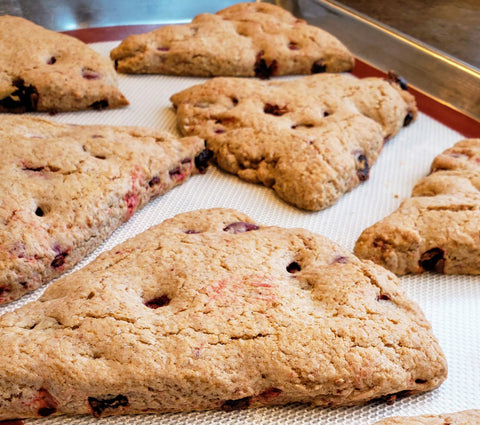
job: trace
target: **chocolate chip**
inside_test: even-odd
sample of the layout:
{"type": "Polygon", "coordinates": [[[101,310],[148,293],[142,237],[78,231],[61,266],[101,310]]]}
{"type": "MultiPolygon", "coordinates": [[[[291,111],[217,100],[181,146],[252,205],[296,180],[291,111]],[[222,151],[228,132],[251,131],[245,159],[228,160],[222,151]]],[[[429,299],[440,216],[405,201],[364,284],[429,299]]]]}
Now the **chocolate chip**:
{"type": "Polygon", "coordinates": [[[0,100],[0,111],[2,109],[17,113],[36,111],[38,102],[39,95],[36,87],[30,85],[26,85],[24,79],[18,78],[12,81],[12,85],[17,88],[7,97],[0,100]]]}
{"type": "Polygon", "coordinates": [[[50,416],[51,415],[57,411],[57,409],[52,407],[41,407],[43,408],[39,408],[37,412],[39,416],[44,417],[50,416]]]}
{"type": "Polygon", "coordinates": [[[258,230],[259,226],[256,225],[251,223],[243,222],[235,222],[226,226],[223,230],[224,231],[235,234],[238,233],[242,233],[254,230],[258,230]]]}
{"type": "Polygon", "coordinates": [[[403,126],[405,127],[407,126],[413,121],[414,117],[413,113],[410,111],[408,111],[408,112],[404,119],[403,126]]]}
{"type": "Polygon", "coordinates": [[[224,129],[217,129],[213,131],[215,132],[214,133],[218,134],[222,134],[226,132],[224,129]]]}
{"type": "Polygon", "coordinates": [[[357,156],[356,161],[356,174],[360,181],[364,181],[368,179],[369,175],[369,166],[367,158],[364,154],[361,154],[357,156]]]}
{"type": "Polygon", "coordinates": [[[35,211],[35,214],[40,217],[43,217],[44,216],[44,212],[42,208],[41,207],[37,207],[35,211]]]}
{"type": "Polygon", "coordinates": [[[286,106],[280,107],[279,105],[267,103],[264,107],[264,112],[275,116],[280,116],[288,112],[288,110],[286,106]]]}
{"type": "Polygon", "coordinates": [[[286,268],[286,269],[288,272],[293,274],[294,273],[301,271],[301,266],[296,262],[291,262],[286,268]]]}
{"type": "Polygon", "coordinates": [[[143,303],[148,307],[154,309],[161,307],[166,306],[170,303],[171,299],[166,295],[162,295],[162,296],[154,298],[143,303]]]}
{"type": "Polygon", "coordinates": [[[263,57],[265,51],[260,51],[257,55],[256,61],[254,67],[255,77],[262,79],[268,79],[276,73],[278,66],[277,61],[273,60],[269,66],[263,57]]]}
{"type": "Polygon", "coordinates": [[[88,106],[91,108],[97,110],[102,110],[108,108],[109,105],[108,100],[104,99],[104,100],[97,101],[88,106]]]}
{"type": "Polygon", "coordinates": [[[194,160],[196,168],[197,168],[200,173],[205,173],[208,167],[210,161],[213,157],[213,153],[211,150],[205,149],[199,153],[195,158],[194,160]]]}
{"type": "Polygon", "coordinates": [[[92,412],[93,416],[97,417],[97,418],[101,416],[103,412],[107,409],[115,409],[124,406],[128,406],[128,398],[122,395],[117,395],[119,396],[102,399],[99,399],[91,397],[88,397],[88,403],[92,412]]]}
{"type": "Polygon", "coordinates": [[[55,256],[54,260],[51,263],[51,267],[53,268],[57,268],[63,266],[65,262],[65,258],[68,254],[64,252],[65,253],[61,253],[55,256]]]}
{"type": "Polygon", "coordinates": [[[415,383],[420,384],[424,384],[428,382],[428,380],[422,379],[417,379],[416,378],[415,383]]]}
{"type": "Polygon", "coordinates": [[[321,59],[314,62],[311,68],[311,73],[313,74],[322,73],[326,72],[327,67],[326,66],[321,59]]]}
{"type": "Polygon", "coordinates": [[[387,301],[391,300],[390,296],[386,294],[381,294],[377,296],[377,301],[387,301]]]}
{"type": "Polygon", "coordinates": [[[38,415],[42,417],[46,417],[54,414],[57,410],[58,404],[54,397],[50,394],[48,390],[41,388],[38,392],[38,394],[34,401],[34,404],[37,409],[38,415]]]}
{"type": "Polygon", "coordinates": [[[43,166],[39,167],[30,167],[26,166],[22,168],[24,169],[23,170],[31,171],[35,172],[39,172],[44,170],[44,167],[43,166]]]}
{"type": "Polygon", "coordinates": [[[224,411],[228,412],[236,410],[240,410],[247,409],[250,405],[250,397],[240,398],[242,399],[232,400],[227,400],[222,404],[221,409],[224,411]]]}
{"type": "Polygon", "coordinates": [[[438,272],[443,273],[444,269],[445,262],[444,255],[444,251],[439,248],[432,248],[421,255],[419,262],[419,266],[423,268],[424,270],[429,271],[434,271],[438,272]]]}
{"type": "Polygon", "coordinates": [[[182,173],[180,167],[177,167],[169,171],[169,175],[171,178],[175,178],[181,176],[182,173]]]}
{"type": "Polygon", "coordinates": [[[56,63],[56,58],[53,56],[49,58],[46,63],[50,65],[52,65],[56,63]]]}
{"type": "Polygon", "coordinates": [[[153,177],[148,183],[149,186],[151,187],[158,184],[159,182],[160,184],[160,178],[157,176],[153,177]]]}
{"type": "Polygon", "coordinates": [[[401,77],[392,70],[391,69],[388,73],[388,80],[391,82],[398,84],[402,90],[408,90],[408,85],[406,81],[403,77],[401,77]]]}
{"type": "Polygon", "coordinates": [[[170,48],[166,46],[159,46],[161,47],[157,47],[157,51],[165,52],[170,50],[170,48]]]}

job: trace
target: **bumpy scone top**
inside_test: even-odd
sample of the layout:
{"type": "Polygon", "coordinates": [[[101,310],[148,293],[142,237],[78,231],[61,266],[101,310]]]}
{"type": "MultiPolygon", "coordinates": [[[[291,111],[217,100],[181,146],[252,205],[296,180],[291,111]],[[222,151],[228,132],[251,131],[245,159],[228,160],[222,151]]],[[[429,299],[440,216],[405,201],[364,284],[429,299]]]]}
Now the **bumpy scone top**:
{"type": "Polygon", "coordinates": [[[393,274],[370,262],[361,261],[331,241],[302,229],[289,229],[259,226],[248,217],[234,210],[214,209],[184,213],[150,229],[103,254],[83,268],[52,283],[40,299],[0,318],[0,363],[9,366],[0,368],[0,419],[86,413],[98,416],[115,414],[216,409],[230,410],[256,406],[302,402],[322,406],[354,405],[384,396],[388,399],[433,389],[446,378],[446,362],[429,324],[418,306],[406,297],[393,274]]]}
{"type": "Polygon", "coordinates": [[[116,73],[111,62],[107,58],[103,57],[78,39],[48,30],[20,17],[0,16],[0,112],[11,112],[44,111],[53,112],[113,108],[125,106],[128,102],[118,88],[116,73]]]}
{"type": "Polygon", "coordinates": [[[480,425],[480,410],[468,410],[464,411],[447,414],[432,415],[426,415],[411,417],[393,417],[385,419],[375,423],[374,425],[480,425]]]}
{"type": "Polygon", "coordinates": [[[299,19],[280,7],[269,3],[238,3],[214,14],[199,14],[190,24],[165,26],[145,34],[130,36],[111,52],[111,57],[115,62],[118,71],[128,73],[157,73],[174,75],[211,76],[252,76],[267,78],[273,75],[306,74],[322,72],[338,72],[351,70],[355,59],[343,44],[330,34],[299,19]]]}
{"type": "Polygon", "coordinates": [[[478,236],[480,225],[480,139],[467,139],[459,142],[435,158],[431,168],[431,174],[419,181],[412,191],[412,197],[403,201],[395,212],[363,231],[356,243],[355,252],[360,257],[372,260],[399,275],[432,271],[448,274],[480,274],[480,242],[478,236]]]}
{"type": "Polygon", "coordinates": [[[11,301],[36,288],[73,266],[97,246],[115,229],[152,198],[185,181],[190,174],[203,170],[204,141],[196,137],[177,140],[171,134],[143,128],[124,127],[64,125],[31,117],[5,114],[0,119],[0,304],[11,301]]]}
{"type": "Polygon", "coordinates": [[[177,124],[183,135],[198,135],[207,140],[207,147],[214,152],[216,162],[223,169],[253,183],[260,183],[273,188],[282,199],[300,208],[311,210],[320,210],[334,203],[344,194],[368,178],[370,168],[377,158],[385,142],[415,118],[417,110],[413,96],[399,86],[395,79],[389,81],[378,78],[358,79],[350,75],[336,74],[321,74],[284,81],[263,81],[250,79],[219,77],[187,89],[172,96],[171,100],[177,111],[177,124]]]}

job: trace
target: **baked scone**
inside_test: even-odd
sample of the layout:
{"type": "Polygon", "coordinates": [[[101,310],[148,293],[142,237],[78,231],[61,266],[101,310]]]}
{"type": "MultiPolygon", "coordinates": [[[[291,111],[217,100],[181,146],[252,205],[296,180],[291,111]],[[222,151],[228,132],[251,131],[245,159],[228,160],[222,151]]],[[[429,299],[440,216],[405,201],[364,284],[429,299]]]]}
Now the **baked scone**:
{"type": "Polygon", "coordinates": [[[23,18],[5,15],[0,17],[0,112],[22,113],[32,111],[46,111],[50,113],[91,109],[117,108],[128,104],[127,100],[118,88],[116,72],[110,60],[104,57],[79,40],[70,36],[45,29],[23,18]]]}
{"type": "Polygon", "coordinates": [[[387,418],[375,423],[374,425],[480,425],[480,410],[468,410],[464,411],[447,414],[433,415],[424,415],[412,417],[395,417],[387,418]]]}
{"type": "Polygon", "coordinates": [[[177,140],[170,134],[145,128],[129,127],[65,125],[27,116],[6,114],[0,118],[0,303],[11,301],[36,288],[70,268],[96,247],[112,232],[152,198],[165,192],[186,180],[189,175],[205,169],[208,154],[204,147],[204,141],[196,137],[177,140]]]}
{"type": "Polygon", "coordinates": [[[391,401],[396,397],[430,390],[441,384],[447,373],[446,361],[426,319],[417,305],[406,297],[393,274],[370,262],[361,261],[335,243],[306,230],[259,226],[243,213],[225,209],[211,209],[183,213],[158,225],[102,254],[83,268],[52,283],[38,300],[0,317],[0,362],[10,365],[0,369],[0,419],[35,417],[59,414],[92,414],[97,417],[116,414],[188,411],[210,409],[235,410],[249,407],[300,402],[321,406],[338,406],[359,404],[381,397],[391,401]]]}
{"type": "Polygon", "coordinates": [[[178,129],[185,135],[198,135],[207,140],[207,147],[214,152],[214,157],[219,167],[251,183],[260,183],[272,188],[283,200],[302,209],[319,210],[329,206],[368,177],[370,168],[377,158],[385,142],[415,118],[417,110],[414,97],[400,86],[396,79],[385,80],[380,78],[358,79],[348,74],[319,74],[286,81],[267,81],[230,77],[218,77],[173,95],[170,99],[177,111],[178,129]]]}
{"type": "Polygon", "coordinates": [[[111,51],[111,59],[115,61],[116,70],[123,73],[153,73],[209,77],[214,76],[253,76],[265,79],[277,75],[303,74],[350,71],[354,66],[354,58],[345,46],[333,36],[317,27],[309,25],[302,19],[298,19],[289,12],[279,6],[267,3],[252,2],[233,5],[214,14],[199,14],[188,24],[163,26],[149,33],[128,36],[121,44],[111,51]]]}
{"type": "Polygon", "coordinates": [[[448,274],[480,274],[480,242],[478,237],[480,225],[480,139],[464,139],[435,158],[431,167],[431,173],[417,183],[412,192],[412,197],[403,201],[395,212],[363,231],[355,244],[355,253],[360,257],[372,260],[399,275],[432,271],[448,274]]]}

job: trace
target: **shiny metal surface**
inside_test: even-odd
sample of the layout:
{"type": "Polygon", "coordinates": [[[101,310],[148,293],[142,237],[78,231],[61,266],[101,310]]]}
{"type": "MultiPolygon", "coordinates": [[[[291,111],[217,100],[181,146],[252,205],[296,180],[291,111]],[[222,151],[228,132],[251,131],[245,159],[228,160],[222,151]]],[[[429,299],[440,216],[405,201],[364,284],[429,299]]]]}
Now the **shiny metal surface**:
{"type": "Polygon", "coordinates": [[[57,31],[73,30],[82,28],[145,24],[157,24],[180,23],[190,21],[195,15],[205,12],[211,13],[241,1],[241,0],[156,0],[67,0],[63,1],[55,0],[0,0],[0,14],[10,14],[24,17],[46,28],[57,31]]]}
{"type": "Polygon", "coordinates": [[[480,120],[480,70],[475,67],[450,56],[396,30],[357,12],[336,1],[328,0],[298,0],[294,6],[295,12],[312,24],[320,26],[335,35],[350,48],[355,55],[370,64],[383,71],[393,70],[404,78],[419,90],[475,119],[480,120]]]}

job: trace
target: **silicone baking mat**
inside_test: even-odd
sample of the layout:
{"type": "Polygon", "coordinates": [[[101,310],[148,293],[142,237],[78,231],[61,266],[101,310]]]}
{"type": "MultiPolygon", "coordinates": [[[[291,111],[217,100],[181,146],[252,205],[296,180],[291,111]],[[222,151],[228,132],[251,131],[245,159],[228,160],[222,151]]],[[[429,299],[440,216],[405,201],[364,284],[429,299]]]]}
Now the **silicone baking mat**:
{"type": "MultiPolygon", "coordinates": [[[[461,139],[461,135],[424,114],[420,113],[417,121],[403,130],[386,144],[379,158],[371,170],[370,178],[326,210],[313,213],[299,210],[281,201],[271,189],[247,183],[212,166],[205,175],[198,175],[152,202],[121,227],[103,244],[73,270],[80,268],[104,251],[160,222],[181,212],[210,207],[229,207],[244,212],[261,224],[288,227],[301,227],[326,236],[351,250],[362,230],[393,211],[404,198],[408,197],[414,184],[429,171],[430,164],[435,156],[461,139]]],[[[207,412],[111,417],[98,420],[88,416],[60,417],[25,421],[36,424],[187,424],[204,425],[218,423],[231,424],[370,424],[387,416],[450,412],[480,407],[480,277],[464,276],[448,276],[426,273],[419,276],[402,277],[401,283],[409,296],[419,304],[432,324],[449,363],[449,378],[439,388],[431,392],[398,400],[392,405],[377,401],[360,407],[340,408],[314,408],[303,405],[294,405],[229,412],[207,412]]],[[[119,75],[120,88],[131,103],[126,109],[67,113],[50,116],[42,114],[37,115],[65,123],[127,125],[147,126],[167,130],[177,134],[174,111],[169,100],[171,95],[194,84],[202,83],[205,79],[148,75],[119,75]]],[[[40,289],[15,302],[0,308],[0,313],[6,312],[37,298],[44,290],[40,289]]],[[[106,56],[119,42],[92,43],[93,48],[106,56]]]]}

